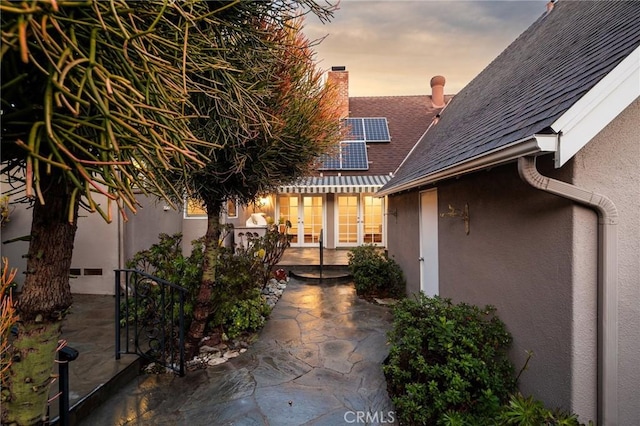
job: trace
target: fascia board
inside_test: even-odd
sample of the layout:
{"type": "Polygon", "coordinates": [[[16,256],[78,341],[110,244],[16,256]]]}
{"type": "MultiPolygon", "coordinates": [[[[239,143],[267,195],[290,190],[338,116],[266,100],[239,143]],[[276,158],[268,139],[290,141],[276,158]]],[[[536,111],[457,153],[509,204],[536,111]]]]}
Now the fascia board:
{"type": "Polygon", "coordinates": [[[617,66],[550,126],[556,133],[560,134],[558,151],[555,156],[555,167],[560,168],[627,107],[640,96],[640,45],[617,66]]]}
{"type": "Polygon", "coordinates": [[[515,142],[509,145],[505,146],[454,165],[390,189],[378,191],[375,195],[379,197],[385,196],[426,185],[435,183],[442,180],[459,176],[465,174],[503,164],[514,160],[522,156],[543,154],[557,151],[557,135],[553,134],[547,135],[533,135],[515,142]]]}

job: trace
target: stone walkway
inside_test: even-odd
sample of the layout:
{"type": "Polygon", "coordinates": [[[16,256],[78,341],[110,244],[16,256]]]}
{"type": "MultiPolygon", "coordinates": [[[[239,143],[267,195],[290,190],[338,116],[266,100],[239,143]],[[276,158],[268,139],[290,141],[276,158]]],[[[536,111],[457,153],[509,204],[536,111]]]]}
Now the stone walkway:
{"type": "Polygon", "coordinates": [[[385,334],[390,327],[391,315],[387,307],[371,304],[358,298],[351,284],[317,285],[291,280],[257,341],[244,353],[226,363],[204,370],[190,371],[184,379],[171,375],[141,375],[83,421],[81,425],[210,425],[331,426],[353,424],[393,424],[394,415],[381,366],[388,353],[385,334]]]}

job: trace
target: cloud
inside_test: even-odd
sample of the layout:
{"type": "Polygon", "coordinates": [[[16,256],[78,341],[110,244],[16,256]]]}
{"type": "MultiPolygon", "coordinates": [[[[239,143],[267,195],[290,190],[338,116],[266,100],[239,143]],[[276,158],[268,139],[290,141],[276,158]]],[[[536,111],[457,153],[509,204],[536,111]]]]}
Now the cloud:
{"type": "Polygon", "coordinates": [[[428,82],[433,75],[442,74],[447,78],[446,93],[456,93],[465,85],[545,11],[545,1],[347,1],[343,0],[331,23],[323,25],[308,18],[304,31],[310,39],[327,36],[316,49],[319,66],[324,69],[337,65],[345,65],[350,73],[350,91],[352,95],[361,96],[427,94],[431,91],[428,82]]]}

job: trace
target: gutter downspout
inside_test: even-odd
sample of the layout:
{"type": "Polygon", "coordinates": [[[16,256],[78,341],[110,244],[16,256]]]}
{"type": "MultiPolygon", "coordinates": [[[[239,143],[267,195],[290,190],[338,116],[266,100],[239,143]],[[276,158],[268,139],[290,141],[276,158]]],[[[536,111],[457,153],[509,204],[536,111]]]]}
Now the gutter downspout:
{"type": "Polygon", "coordinates": [[[618,305],[617,236],[618,213],[614,203],[606,196],[557,180],[541,175],[536,168],[536,158],[531,156],[518,158],[518,170],[521,178],[535,188],[573,201],[595,210],[598,215],[598,345],[598,395],[597,408],[598,424],[610,426],[618,425],[618,305]]]}

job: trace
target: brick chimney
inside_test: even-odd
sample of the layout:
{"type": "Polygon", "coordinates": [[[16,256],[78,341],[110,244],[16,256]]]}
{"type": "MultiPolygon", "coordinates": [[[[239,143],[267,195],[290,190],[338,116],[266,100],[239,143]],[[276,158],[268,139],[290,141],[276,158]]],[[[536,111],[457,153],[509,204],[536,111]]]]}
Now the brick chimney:
{"type": "Polygon", "coordinates": [[[333,66],[328,73],[327,79],[327,83],[337,87],[338,101],[337,100],[338,105],[339,117],[341,119],[349,116],[349,76],[345,66],[333,66]]]}
{"type": "Polygon", "coordinates": [[[435,76],[431,79],[430,84],[432,91],[432,104],[434,108],[440,108],[444,107],[445,103],[444,98],[444,86],[446,81],[443,76],[435,76]]]}

